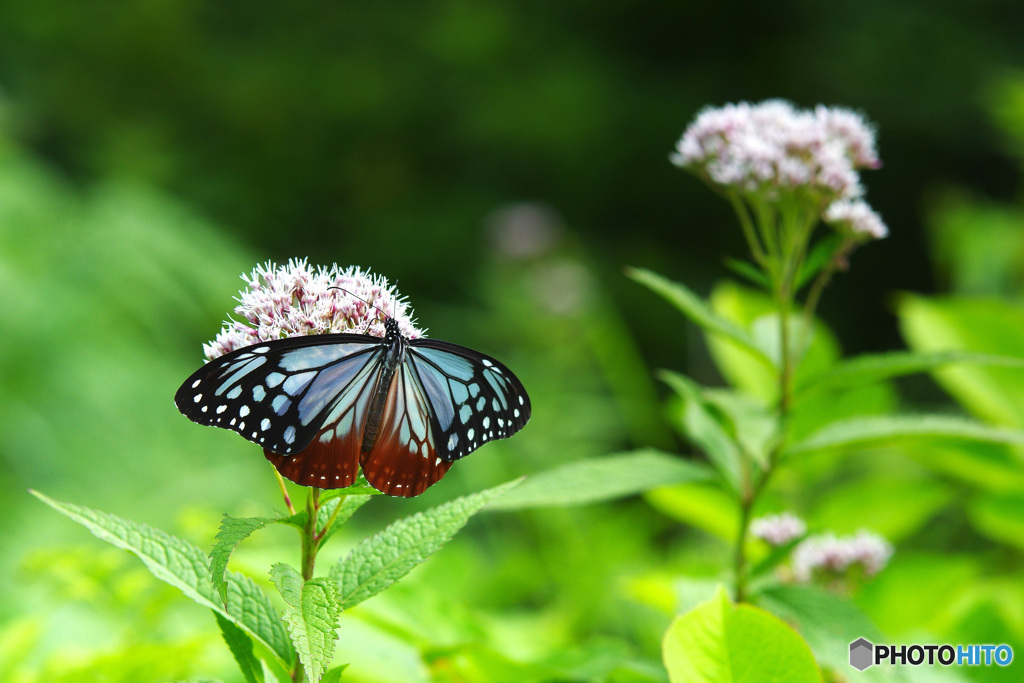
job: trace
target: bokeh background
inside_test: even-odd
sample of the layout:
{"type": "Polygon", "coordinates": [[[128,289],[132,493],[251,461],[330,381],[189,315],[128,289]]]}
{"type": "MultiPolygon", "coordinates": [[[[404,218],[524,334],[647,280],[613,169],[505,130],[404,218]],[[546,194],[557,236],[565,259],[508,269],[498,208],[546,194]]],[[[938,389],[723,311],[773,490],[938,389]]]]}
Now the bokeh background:
{"type": "MultiPolygon", "coordinates": [[[[221,514],[265,514],[280,503],[268,467],[256,449],[229,434],[197,427],[178,414],[170,400],[232,308],[241,273],[266,260],[361,265],[396,280],[431,335],[488,351],[517,371],[534,398],[535,420],[515,439],[486,447],[417,501],[374,500],[337,540],[336,554],[397,516],[506,479],[577,459],[643,446],[686,452],[666,419],[654,369],[669,366],[710,384],[723,381],[694,328],[657,298],[622,275],[626,265],[649,267],[706,294],[727,273],[723,258],[743,256],[743,240],[726,203],[667,160],[686,123],[705,105],[783,97],[801,106],[836,104],[861,110],[877,127],[884,168],[866,175],[867,198],[890,226],[891,237],[862,249],[826,293],[821,313],[848,353],[905,348],[894,303],[899,292],[988,297],[1016,311],[1024,291],[1024,231],[1020,173],[1024,150],[1024,4],[1007,0],[867,0],[857,3],[509,2],[378,3],[6,0],[0,4],[0,543],[0,681],[154,680],[206,676],[239,681],[211,617],[153,579],[128,555],[108,548],[37,502],[27,488],[159,526],[208,548],[221,514]]],[[[561,667],[563,680],[659,680],[658,643],[672,609],[650,595],[653,577],[712,575],[728,551],[671,514],[637,498],[602,507],[485,516],[404,585],[368,604],[342,626],[340,662],[350,653],[354,680],[500,680],[522,680],[522,662],[561,667]]],[[[936,474],[925,505],[897,539],[955,561],[964,586],[978,585],[988,560],[1019,577],[1021,548],[1014,525],[988,535],[967,523],[963,484],[936,474]]],[[[273,529],[240,550],[235,567],[261,578],[270,561],[298,556],[296,538],[273,529]]],[[[931,379],[915,379],[896,387],[905,405],[964,411],[931,379]]],[[[864,597],[889,633],[943,633],[934,616],[891,617],[864,597]]],[[[1024,621],[1016,614],[983,624],[997,642],[1024,621]]],[[[821,498],[790,501],[814,522],[821,498]]]]}

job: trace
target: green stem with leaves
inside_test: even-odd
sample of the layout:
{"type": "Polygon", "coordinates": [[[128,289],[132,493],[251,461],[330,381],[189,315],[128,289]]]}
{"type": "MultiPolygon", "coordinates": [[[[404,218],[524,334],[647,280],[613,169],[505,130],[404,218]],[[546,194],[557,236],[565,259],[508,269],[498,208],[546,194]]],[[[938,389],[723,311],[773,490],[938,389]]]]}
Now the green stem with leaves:
{"type": "MultiPolygon", "coordinates": [[[[778,217],[780,221],[778,236],[782,251],[773,251],[774,268],[768,269],[779,322],[778,423],[783,430],[792,405],[793,381],[796,361],[790,327],[790,315],[796,293],[797,284],[807,251],[807,245],[814,223],[797,212],[791,215],[778,217]]],[[[746,552],[747,540],[754,507],[776,467],[782,447],[781,439],[768,455],[767,463],[759,473],[749,456],[743,455],[743,473],[739,495],[740,515],[734,557],[734,594],[737,602],[746,601],[749,569],[746,552]]],[[[762,232],[772,229],[762,225],[762,232]]]]}

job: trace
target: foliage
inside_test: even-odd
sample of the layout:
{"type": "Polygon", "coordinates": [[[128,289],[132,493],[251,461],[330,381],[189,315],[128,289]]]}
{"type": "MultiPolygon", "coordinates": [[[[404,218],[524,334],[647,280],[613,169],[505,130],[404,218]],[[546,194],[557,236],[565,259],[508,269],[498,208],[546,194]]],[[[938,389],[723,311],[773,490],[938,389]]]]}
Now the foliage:
{"type": "MultiPolygon", "coordinates": [[[[286,606],[265,569],[286,556],[309,516],[268,510],[263,459],[234,440],[196,430],[175,414],[167,397],[199,360],[198,342],[216,329],[239,271],[264,258],[356,262],[399,274],[405,292],[429,298],[419,315],[434,335],[492,351],[521,373],[539,410],[515,447],[497,443],[451,472],[443,489],[401,507],[373,501],[342,525],[360,495],[322,501],[317,524],[343,510],[319,543],[329,567],[395,520],[527,474],[428,562],[339,618],[333,669],[305,649],[325,681],[666,681],[663,640],[673,620],[714,603],[719,615],[758,613],[741,627],[779,631],[770,614],[795,627],[826,674],[848,674],[845,648],[854,637],[903,642],[1005,642],[1024,652],[1020,385],[1024,215],[1015,196],[1024,136],[1021,76],[1002,67],[1019,52],[1015,7],[913,2],[815,8],[744,6],[753,20],[736,23],[736,8],[653,3],[634,6],[443,3],[396,19],[392,8],[224,7],[196,13],[190,4],[87,6],[64,10],[15,2],[0,6],[0,283],[6,296],[0,333],[0,572],[10,580],[0,608],[0,679],[19,681],[273,680],[271,649],[223,615],[249,584],[270,595],[276,615],[286,606]],[[712,199],[663,162],[683,118],[707,102],[777,93],[808,103],[825,99],[865,108],[880,123],[888,162],[871,187],[894,238],[865,250],[827,290],[795,378],[791,419],[780,428],[771,413],[779,320],[759,269],[734,259],[730,266],[748,285],[720,279],[719,258],[739,248],[712,199]],[[779,442],[788,454],[751,514],[798,510],[812,533],[870,528],[890,539],[897,550],[881,575],[841,587],[791,583],[787,552],[751,538],[749,602],[723,598],[739,530],[737,459],[759,465],[779,442]],[[126,553],[88,540],[23,492],[29,487],[171,531],[199,566],[212,619],[126,553]],[[500,248],[511,223],[494,208],[537,197],[562,213],[542,225],[552,241],[525,257],[500,248]],[[680,25],[707,29],[680,42],[680,25]],[[734,40],[722,41],[719,22],[729,22],[734,40]],[[214,539],[216,518],[231,530],[214,539]]],[[[944,672],[943,680],[1015,681],[1014,670],[944,672]]],[[[810,254],[800,280],[827,262],[825,249],[810,254]]]]}

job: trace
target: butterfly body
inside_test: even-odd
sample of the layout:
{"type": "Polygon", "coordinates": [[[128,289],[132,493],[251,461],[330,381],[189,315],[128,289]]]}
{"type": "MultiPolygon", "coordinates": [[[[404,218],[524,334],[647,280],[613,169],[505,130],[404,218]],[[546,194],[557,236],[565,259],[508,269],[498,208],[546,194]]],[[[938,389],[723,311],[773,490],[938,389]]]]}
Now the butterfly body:
{"type": "Polygon", "coordinates": [[[446,341],[404,338],[392,317],[385,321],[385,338],[353,334],[333,334],[293,337],[254,344],[215,359],[193,374],[176,393],[175,402],[180,411],[195,422],[233,430],[264,448],[265,455],[283,475],[299,484],[321,488],[342,488],[352,484],[361,468],[369,483],[386,494],[407,497],[418,495],[444,475],[452,463],[490,440],[509,437],[523,427],[531,415],[529,398],[516,376],[495,359],[446,341]]]}

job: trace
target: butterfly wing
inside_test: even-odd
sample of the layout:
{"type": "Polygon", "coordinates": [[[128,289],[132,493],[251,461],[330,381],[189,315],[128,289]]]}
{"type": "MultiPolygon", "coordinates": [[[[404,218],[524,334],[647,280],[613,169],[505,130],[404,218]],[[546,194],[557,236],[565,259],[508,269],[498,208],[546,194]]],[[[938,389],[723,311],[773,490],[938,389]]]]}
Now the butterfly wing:
{"type": "Polygon", "coordinates": [[[387,342],[367,335],[335,334],[287,338],[245,347],[212,361],[192,375],[176,393],[175,402],[181,412],[197,423],[231,429],[264,448],[265,455],[284,476],[301,485],[340,489],[353,483],[360,464],[369,483],[386,494],[407,497],[418,495],[444,475],[453,462],[493,439],[509,437],[527,423],[531,409],[527,393],[513,373],[498,361],[470,349],[443,341],[420,339],[408,341],[405,359],[396,369],[387,388],[382,386],[387,342]],[[387,391],[376,441],[366,453],[361,450],[364,429],[376,392],[387,391]]]}
{"type": "Polygon", "coordinates": [[[265,456],[283,476],[298,484],[325,489],[345,488],[353,483],[358,474],[365,423],[372,401],[382,377],[381,350],[374,350],[351,378],[325,377],[325,381],[335,382],[343,381],[335,398],[331,400],[315,437],[304,449],[289,455],[280,454],[264,448],[265,456]]]}
{"type": "Polygon", "coordinates": [[[206,364],[185,381],[175,395],[175,404],[181,412],[197,423],[229,429],[272,452],[288,456],[304,451],[314,440],[350,416],[358,426],[358,408],[346,412],[338,409],[361,404],[365,384],[371,383],[383,353],[380,339],[366,335],[332,334],[288,338],[257,344],[234,351],[206,364]]]}
{"type": "Polygon", "coordinates": [[[421,494],[447,472],[452,463],[441,458],[437,451],[429,400],[412,367],[405,361],[398,366],[388,390],[378,434],[372,448],[362,456],[361,465],[367,481],[375,488],[388,495],[410,497],[421,494]]]}
{"type": "Polygon", "coordinates": [[[531,406],[529,398],[519,379],[505,366],[493,358],[459,345],[431,339],[417,339],[410,342],[408,363],[414,368],[430,404],[438,456],[450,462],[464,457],[490,440],[507,438],[521,429],[530,418],[531,406]]]}
{"type": "Polygon", "coordinates": [[[420,494],[443,477],[454,461],[468,454],[489,440],[508,437],[523,427],[531,415],[529,399],[517,377],[498,361],[470,349],[443,341],[418,339],[408,342],[405,361],[398,367],[390,387],[377,441],[361,462],[364,474],[372,485],[386,494],[410,497],[420,494]]]}

